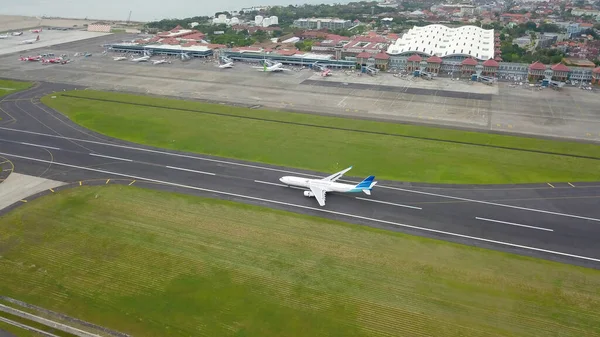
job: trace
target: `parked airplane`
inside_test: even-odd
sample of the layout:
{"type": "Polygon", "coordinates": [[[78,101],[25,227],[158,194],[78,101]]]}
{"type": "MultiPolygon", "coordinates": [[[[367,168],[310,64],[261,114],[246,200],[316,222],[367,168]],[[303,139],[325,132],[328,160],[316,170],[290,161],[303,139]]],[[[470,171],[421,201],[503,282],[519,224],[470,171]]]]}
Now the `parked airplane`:
{"type": "Polygon", "coordinates": [[[346,169],[322,179],[310,179],[301,177],[285,176],[279,179],[283,183],[289,186],[301,187],[310,189],[310,191],[304,191],[304,196],[309,197],[315,197],[320,206],[325,206],[326,192],[335,192],[350,193],[363,192],[368,195],[371,195],[371,190],[377,182],[374,180],[375,176],[369,176],[357,185],[339,183],[335,182],[353,167],[350,167],[346,169]]]}
{"type": "Polygon", "coordinates": [[[40,56],[30,56],[26,57],[20,57],[19,61],[30,61],[35,62],[40,61],[42,57],[40,56]]]}
{"type": "Polygon", "coordinates": [[[152,61],[153,65],[157,65],[165,63],[169,63],[169,64],[172,62],[164,59],[161,60],[156,60],[152,61]]]}
{"type": "Polygon", "coordinates": [[[43,64],[65,64],[69,62],[69,60],[65,59],[64,59],[61,57],[57,57],[55,58],[46,59],[42,58],[41,60],[43,64]]]}
{"type": "Polygon", "coordinates": [[[334,75],[333,74],[331,70],[329,69],[324,70],[321,74],[321,76],[325,77],[330,76],[334,75]]]}
{"type": "Polygon", "coordinates": [[[222,69],[229,68],[233,68],[233,62],[226,62],[228,63],[220,64],[217,66],[222,69]]]}
{"type": "Polygon", "coordinates": [[[7,32],[6,34],[2,35],[0,35],[0,39],[7,39],[9,36],[7,32]]]}
{"type": "Polygon", "coordinates": [[[127,60],[127,57],[123,56],[118,56],[120,57],[114,57],[113,59],[114,61],[118,61],[127,60]]]}
{"type": "Polygon", "coordinates": [[[13,32],[12,35],[13,36],[20,36],[24,33],[21,31],[17,32],[13,32]]]}
{"type": "Polygon", "coordinates": [[[39,35],[38,35],[36,39],[32,39],[26,40],[21,41],[20,44],[32,44],[40,40],[39,35]]]}
{"type": "Polygon", "coordinates": [[[42,32],[42,28],[38,29],[29,30],[33,33],[40,33],[42,32]]]}
{"type": "Polygon", "coordinates": [[[265,62],[263,66],[264,67],[254,67],[252,68],[259,69],[261,70],[259,71],[268,72],[274,72],[287,71],[291,71],[291,69],[283,68],[283,64],[282,63],[278,63],[268,66],[266,62],[265,62]]]}
{"type": "Polygon", "coordinates": [[[131,60],[131,61],[136,62],[145,62],[149,60],[150,58],[150,56],[148,55],[143,56],[138,58],[134,58],[132,55],[131,60]]]}

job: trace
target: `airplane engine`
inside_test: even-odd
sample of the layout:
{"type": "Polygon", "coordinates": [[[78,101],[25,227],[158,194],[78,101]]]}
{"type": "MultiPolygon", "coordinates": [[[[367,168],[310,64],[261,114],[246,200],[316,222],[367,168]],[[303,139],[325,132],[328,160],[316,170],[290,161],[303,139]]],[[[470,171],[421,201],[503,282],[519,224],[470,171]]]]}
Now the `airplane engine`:
{"type": "Polygon", "coordinates": [[[312,192],[308,191],[304,191],[304,196],[309,197],[314,197],[314,194],[312,192]]]}

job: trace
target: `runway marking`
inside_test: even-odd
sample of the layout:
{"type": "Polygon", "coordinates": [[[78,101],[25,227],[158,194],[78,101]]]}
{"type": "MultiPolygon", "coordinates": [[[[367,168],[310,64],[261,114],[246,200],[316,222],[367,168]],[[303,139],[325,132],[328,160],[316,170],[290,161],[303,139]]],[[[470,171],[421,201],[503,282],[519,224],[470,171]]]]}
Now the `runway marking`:
{"type": "Polygon", "coordinates": [[[27,203],[27,200],[23,199],[19,201],[22,201],[20,202],[27,203]]]}
{"type": "Polygon", "coordinates": [[[133,180],[132,182],[128,184],[130,186],[136,182],[136,180],[133,180]]]}
{"type": "Polygon", "coordinates": [[[48,189],[53,193],[55,192],[52,188],[48,189]]]}
{"type": "Polygon", "coordinates": [[[401,207],[416,209],[420,210],[423,208],[418,207],[400,204],[389,202],[382,201],[378,200],[371,199],[360,197],[355,197],[356,199],[368,201],[378,203],[391,205],[401,207]]]}
{"type": "Polygon", "coordinates": [[[550,187],[555,188],[552,184],[548,183],[547,183],[550,187]]]}
{"type": "MultiPolygon", "coordinates": [[[[196,156],[173,153],[157,150],[147,149],[128,146],[81,139],[61,136],[16,129],[0,127],[0,130],[4,130],[32,134],[73,141],[77,141],[107,146],[146,152],[172,156],[205,161],[252,168],[263,170],[278,172],[295,174],[312,177],[321,177],[317,175],[298,172],[254,165],[214,159],[200,157],[196,156]]],[[[430,195],[445,198],[477,203],[523,210],[527,211],[543,213],[561,216],[600,222],[600,219],[555,212],[516,206],[484,201],[426,192],[382,185],[377,186],[381,188],[396,190],[419,194],[430,195]]],[[[348,180],[339,180],[342,181],[356,183],[348,180]]]]}
{"type": "Polygon", "coordinates": [[[183,168],[170,166],[166,166],[167,168],[184,171],[196,173],[202,174],[215,176],[217,174],[208,172],[194,170],[190,169],[183,168]]]}
{"type": "Polygon", "coordinates": [[[264,181],[254,180],[254,182],[264,184],[272,185],[276,186],[287,187],[287,185],[283,184],[267,182],[264,181]]]}
{"type": "Polygon", "coordinates": [[[569,214],[536,209],[504,204],[501,204],[493,202],[477,200],[459,197],[437,194],[435,193],[411,190],[395,187],[377,185],[381,188],[384,188],[398,190],[413,193],[428,195],[446,198],[471,202],[491,205],[495,206],[504,207],[529,211],[561,216],[574,218],[593,221],[600,222],[600,219],[569,214]]]}
{"type": "Polygon", "coordinates": [[[79,181],[79,186],[82,186],[82,181],[79,181]]]}
{"type": "Polygon", "coordinates": [[[45,148],[56,150],[61,150],[60,148],[48,146],[35,144],[23,142],[19,142],[20,144],[25,145],[36,147],[45,148]]]}
{"type": "Polygon", "coordinates": [[[109,183],[111,179],[107,179],[105,184],[108,184],[109,183]]]}
{"type": "Polygon", "coordinates": [[[258,180],[254,180],[254,182],[264,184],[278,186],[283,187],[287,187],[302,190],[307,190],[307,189],[295,186],[288,186],[284,184],[275,183],[262,181],[258,180]]]}
{"type": "Polygon", "coordinates": [[[117,160],[129,162],[131,162],[134,160],[123,158],[110,156],[104,155],[99,154],[89,153],[90,156],[93,156],[105,158],[117,160]]]}
{"type": "Polygon", "coordinates": [[[567,183],[572,187],[576,187],[574,185],[569,182],[567,183]]]}
{"type": "MultiPolygon", "coordinates": [[[[600,262],[600,259],[544,249],[505,242],[466,235],[422,227],[398,223],[335,211],[313,207],[300,205],[279,201],[249,196],[227,192],[186,185],[126,174],[87,167],[83,167],[64,163],[54,162],[52,164],[72,168],[125,177],[189,189],[218,194],[231,196],[281,205],[338,215],[381,223],[399,227],[403,227],[435,233],[490,243],[511,247],[546,253],[596,262],[600,262]]],[[[51,163],[45,160],[0,152],[1,155],[46,163],[51,163]]]]}
{"type": "Polygon", "coordinates": [[[479,220],[492,222],[517,226],[535,229],[554,232],[552,231],[554,230],[550,229],[539,227],[526,225],[509,222],[497,220],[489,219],[485,218],[475,217],[475,219],[479,220]]]}

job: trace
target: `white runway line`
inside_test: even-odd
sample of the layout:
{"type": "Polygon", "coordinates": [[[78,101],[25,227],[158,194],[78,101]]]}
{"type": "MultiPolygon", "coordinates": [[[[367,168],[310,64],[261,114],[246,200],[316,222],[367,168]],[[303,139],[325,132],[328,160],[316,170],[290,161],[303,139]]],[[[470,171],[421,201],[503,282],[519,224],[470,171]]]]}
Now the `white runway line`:
{"type": "Polygon", "coordinates": [[[183,168],[170,166],[166,166],[166,168],[178,170],[195,173],[209,175],[215,176],[217,174],[208,172],[195,170],[183,168]]]}
{"type": "Polygon", "coordinates": [[[276,186],[287,187],[287,185],[276,183],[266,182],[264,181],[254,180],[254,182],[263,184],[272,185],[276,186]]]}
{"type": "Polygon", "coordinates": [[[101,173],[108,174],[157,183],[184,188],[230,196],[245,198],[251,200],[266,202],[298,208],[344,216],[357,219],[366,220],[401,227],[414,229],[434,233],[457,237],[506,246],[567,257],[596,262],[600,262],[600,258],[595,258],[544,249],[505,242],[466,235],[422,227],[404,224],[345,213],[319,208],[293,204],[285,202],[249,196],[186,185],[126,174],[91,168],[56,162],[6,153],[0,152],[0,155],[28,160],[62,166],[101,173]]]}
{"type": "Polygon", "coordinates": [[[356,199],[368,201],[378,203],[396,206],[401,207],[409,208],[414,209],[420,210],[423,208],[418,207],[400,204],[389,202],[382,201],[378,200],[371,199],[360,197],[355,197],[356,199]]]}
{"type": "Polygon", "coordinates": [[[561,216],[574,218],[593,221],[600,222],[600,219],[569,214],[529,208],[492,202],[471,199],[433,193],[414,190],[410,190],[396,187],[392,187],[388,186],[378,185],[381,189],[382,188],[397,190],[413,193],[428,195],[458,200],[490,205],[495,206],[504,207],[542,213],[561,216]]]}
{"type": "Polygon", "coordinates": [[[90,156],[100,157],[104,158],[117,160],[129,162],[131,162],[134,160],[128,159],[104,155],[99,154],[89,153],[90,156]]]}
{"type": "Polygon", "coordinates": [[[59,148],[48,146],[41,145],[29,143],[23,142],[19,142],[20,144],[25,145],[36,147],[51,149],[56,150],[62,150],[59,148]]]}
{"type": "Polygon", "coordinates": [[[509,222],[504,221],[496,220],[485,218],[475,217],[475,219],[479,220],[492,222],[517,226],[534,229],[548,231],[553,232],[553,230],[551,229],[533,226],[526,225],[509,222]]]}
{"type": "MultiPolygon", "coordinates": [[[[81,139],[48,134],[10,128],[0,127],[1,130],[31,134],[87,143],[107,146],[158,154],[184,158],[213,162],[257,169],[278,172],[302,175],[312,177],[321,177],[316,175],[273,168],[241,163],[181,154],[149,149],[134,147],[81,139]]],[[[593,221],[600,222],[600,219],[569,214],[542,210],[484,201],[426,192],[382,185],[376,185],[380,188],[383,188],[413,193],[428,195],[457,200],[492,205],[494,206],[510,208],[555,215],[593,221]]],[[[358,182],[340,179],[340,181],[358,184],[358,182]]]]}
{"type": "Polygon", "coordinates": [[[284,184],[275,183],[263,181],[258,180],[254,180],[254,182],[264,184],[278,186],[283,187],[287,187],[300,190],[308,190],[303,188],[295,186],[288,186],[284,184]]]}

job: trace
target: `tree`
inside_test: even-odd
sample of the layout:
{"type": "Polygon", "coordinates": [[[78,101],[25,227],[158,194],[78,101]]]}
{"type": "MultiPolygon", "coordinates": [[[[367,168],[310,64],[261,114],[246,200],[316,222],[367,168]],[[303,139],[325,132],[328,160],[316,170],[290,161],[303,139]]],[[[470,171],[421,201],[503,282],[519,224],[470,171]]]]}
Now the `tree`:
{"type": "Polygon", "coordinates": [[[264,30],[258,30],[251,36],[259,42],[263,42],[269,38],[264,30]]]}

